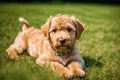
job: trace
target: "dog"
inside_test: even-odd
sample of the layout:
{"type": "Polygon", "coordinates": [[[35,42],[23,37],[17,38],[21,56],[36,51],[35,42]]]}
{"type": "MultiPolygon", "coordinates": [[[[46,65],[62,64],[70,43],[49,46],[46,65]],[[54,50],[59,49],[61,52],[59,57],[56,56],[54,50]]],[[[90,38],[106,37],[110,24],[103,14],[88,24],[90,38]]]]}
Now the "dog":
{"type": "Polygon", "coordinates": [[[74,16],[64,15],[59,14],[59,15],[54,16],[50,16],[47,20],[45,24],[40,28],[42,29],[37,29],[32,26],[29,25],[28,21],[21,17],[20,19],[19,17],[19,21],[23,23],[22,29],[23,30],[19,32],[15,39],[13,44],[11,44],[9,48],[6,51],[11,59],[15,59],[18,60],[19,58],[18,54],[22,53],[23,51],[27,51],[28,54],[36,58],[36,63],[40,65],[41,66],[48,66],[59,75],[66,78],[71,78],[75,76],[82,77],[86,76],[85,75],[85,71],[83,70],[84,64],[85,64],[83,59],[80,55],[80,51],[79,50],[76,46],[75,44],[76,42],[80,37],[84,29],[84,27],[85,25],[81,22],[74,16]]]}

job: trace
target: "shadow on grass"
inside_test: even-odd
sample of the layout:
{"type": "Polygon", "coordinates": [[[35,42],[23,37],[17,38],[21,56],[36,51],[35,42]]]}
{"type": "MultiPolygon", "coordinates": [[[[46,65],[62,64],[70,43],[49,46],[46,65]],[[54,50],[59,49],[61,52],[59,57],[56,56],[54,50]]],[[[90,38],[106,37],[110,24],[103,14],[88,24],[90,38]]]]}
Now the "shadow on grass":
{"type": "Polygon", "coordinates": [[[84,56],[83,58],[85,61],[85,66],[86,68],[90,67],[94,67],[92,66],[97,67],[102,67],[104,65],[102,63],[98,61],[87,56],[84,56]]]}

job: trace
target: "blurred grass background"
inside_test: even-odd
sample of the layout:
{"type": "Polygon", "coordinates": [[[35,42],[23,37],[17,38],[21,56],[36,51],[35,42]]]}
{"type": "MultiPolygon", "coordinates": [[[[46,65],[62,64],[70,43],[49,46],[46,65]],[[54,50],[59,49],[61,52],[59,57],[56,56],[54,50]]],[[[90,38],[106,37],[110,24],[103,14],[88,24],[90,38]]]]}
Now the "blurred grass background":
{"type": "Polygon", "coordinates": [[[86,25],[85,30],[82,35],[81,39],[77,41],[77,44],[86,63],[85,69],[86,73],[86,77],[81,79],[82,78],[74,78],[71,80],[119,80],[120,78],[120,6],[118,5],[99,4],[79,3],[81,4],[64,3],[60,3],[54,4],[56,3],[48,4],[49,3],[44,4],[40,3],[40,4],[33,3],[29,4],[23,3],[0,3],[0,80],[64,80],[58,76],[50,70],[46,68],[42,67],[42,68],[38,65],[36,65],[35,60],[35,58],[25,55],[19,55],[21,56],[19,61],[10,60],[7,55],[5,51],[13,41],[18,32],[21,28],[22,24],[18,22],[18,18],[21,16],[27,19],[31,25],[35,26],[36,28],[40,28],[41,25],[44,24],[47,19],[50,15],[55,15],[60,13],[63,14],[74,15],[81,21],[86,25]]]}

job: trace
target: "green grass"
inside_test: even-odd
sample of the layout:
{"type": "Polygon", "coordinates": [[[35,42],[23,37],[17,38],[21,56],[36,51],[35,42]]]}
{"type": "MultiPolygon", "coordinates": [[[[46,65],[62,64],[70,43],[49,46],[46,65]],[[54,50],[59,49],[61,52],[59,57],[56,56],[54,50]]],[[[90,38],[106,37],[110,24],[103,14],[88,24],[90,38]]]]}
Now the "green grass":
{"type": "Polygon", "coordinates": [[[21,16],[27,19],[30,23],[30,25],[33,25],[38,28],[43,24],[44,24],[47,18],[51,15],[55,15],[59,13],[64,14],[74,15],[78,18],[84,23],[86,24],[86,27],[80,40],[77,41],[77,45],[81,51],[81,55],[82,55],[86,63],[85,69],[86,73],[86,77],[81,79],[82,78],[75,78],[72,80],[120,80],[120,6],[113,5],[93,4],[26,4],[10,3],[12,4],[4,3],[0,3],[0,80],[62,80],[62,78],[61,78],[56,75],[50,70],[46,68],[42,67],[42,68],[38,65],[35,64],[35,58],[30,57],[26,55],[19,55],[21,56],[19,61],[10,60],[7,55],[5,51],[13,41],[18,32],[21,28],[22,23],[19,23],[18,18],[21,16]]]}

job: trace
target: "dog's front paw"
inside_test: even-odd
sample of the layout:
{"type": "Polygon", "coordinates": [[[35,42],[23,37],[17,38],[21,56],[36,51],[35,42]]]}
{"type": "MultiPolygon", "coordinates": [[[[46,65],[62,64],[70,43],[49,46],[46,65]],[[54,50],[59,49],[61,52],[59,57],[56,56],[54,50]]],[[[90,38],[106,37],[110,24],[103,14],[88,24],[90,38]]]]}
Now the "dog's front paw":
{"type": "Polygon", "coordinates": [[[85,77],[85,73],[83,69],[78,69],[75,71],[75,75],[81,77],[85,77]]]}
{"type": "Polygon", "coordinates": [[[65,78],[69,79],[73,77],[73,73],[71,73],[70,71],[63,74],[64,79],[65,78]]]}
{"type": "Polygon", "coordinates": [[[77,69],[74,71],[74,75],[80,77],[85,77],[85,73],[83,69],[77,69]]]}
{"type": "Polygon", "coordinates": [[[69,70],[74,73],[75,76],[81,77],[85,77],[85,73],[82,67],[79,63],[75,62],[72,62],[72,63],[68,65],[69,70]]]}

